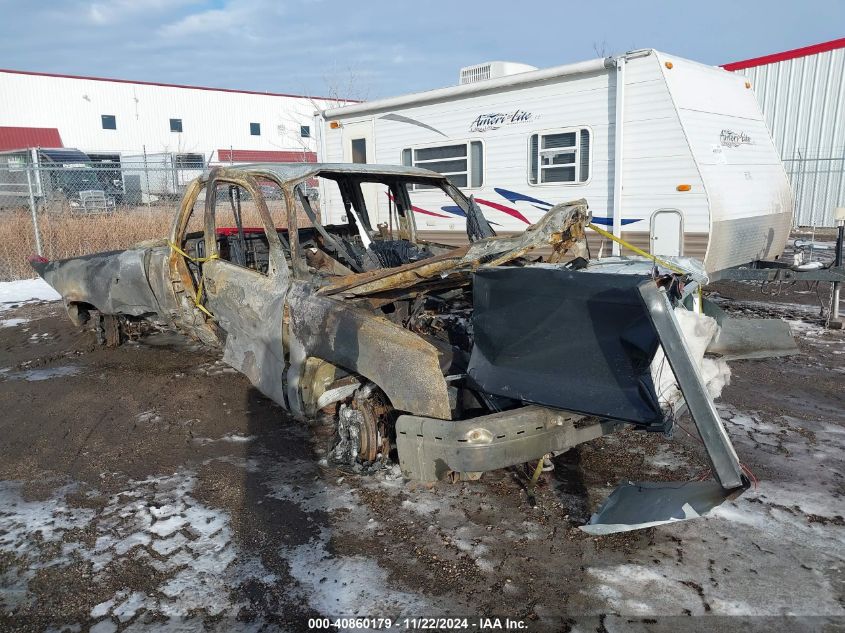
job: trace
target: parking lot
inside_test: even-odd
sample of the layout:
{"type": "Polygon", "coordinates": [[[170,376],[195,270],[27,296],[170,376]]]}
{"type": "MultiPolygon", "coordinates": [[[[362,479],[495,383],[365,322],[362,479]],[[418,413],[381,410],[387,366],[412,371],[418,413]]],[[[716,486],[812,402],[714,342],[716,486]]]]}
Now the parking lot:
{"type": "Polygon", "coordinates": [[[620,480],[690,480],[707,471],[706,458],[687,418],[670,438],[629,432],[591,442],[556,458],[554,471],[532,507],[514,470],[487,473],[479,482],[425,485],[403,480],[395,467],[369,474],[325,465],[312,454],[312,430],[291,420],[212,353],[167,333],[114,349],[96,347],[92,333],[73,328],[59,303],[6,304],[0,321],[0,629],[116,631],[158,627],[162,630],[306,630],[315,616],[506,616],[527,623],[529,630],[693,630],[705,614],[713,631],[746,620],[748,629],[835,630],[845,615],[845,457],[845,399],[842,394],[845,334],[820,327],[815,292],[796,287],[776,298],[762,296],[753,287],[736,284],[717,287],[724,308],[749,315],[787,318],[802,350],[800,357],[731,362],[733,377],[717,405],[741,460],[755,475],[760,485],[701,519],[605,537],[593,537],[577,529],[620,480]]]}

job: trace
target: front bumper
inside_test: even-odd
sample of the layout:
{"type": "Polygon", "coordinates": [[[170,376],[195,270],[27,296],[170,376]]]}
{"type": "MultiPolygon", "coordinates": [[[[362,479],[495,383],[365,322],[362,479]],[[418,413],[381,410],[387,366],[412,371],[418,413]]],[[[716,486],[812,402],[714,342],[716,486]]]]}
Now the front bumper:
{"type": "Polygon", "coordinates": [[[396,425],[398,454],[402,474],[409,479],[431,481],[443,479],[451,472],[464,473],[479,473],[539,459],[546,454],[562,452],[572,447],[626,427],[624,422],[597,419],[569,412],[532,405],[461,421],[452,421],[408,415],[399,416],[396,425]]]}

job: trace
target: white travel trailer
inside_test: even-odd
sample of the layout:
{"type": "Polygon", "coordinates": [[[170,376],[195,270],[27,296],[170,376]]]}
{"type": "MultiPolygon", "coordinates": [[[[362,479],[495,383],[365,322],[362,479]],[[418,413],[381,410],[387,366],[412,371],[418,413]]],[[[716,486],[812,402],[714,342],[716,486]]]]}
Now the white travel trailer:
{"type": "MultiPolygon", "coordinates": [[[[792,196],[786,174],[746,77],[653,50],[638,50],[616,57],[536,70],[507,74],[511,65],[497,63],[463,70],[462,85],[326,110],[318,117],[321,159],[327,162],[357,162],[416,165],[443,173],[477,200],[496,232],[520,231],[557,203],[586,197],[596,222],[633,245],[657,255],[684,255],[702,259],[710,273],[757,260],[777,258],[782,252],[791,226],[792,196]]],[[[466,229],[462,210],[449,205],[441,192],[420,187],[412,193],[418,228],[431,239],[459,239],[466,229]]],[[[372,188],[364,193],[380,222],[389,222],[389,196],[372,188]]],[[[343,205],[324,197],[323,211],[330,222],[344,221],[343,205]]]]}

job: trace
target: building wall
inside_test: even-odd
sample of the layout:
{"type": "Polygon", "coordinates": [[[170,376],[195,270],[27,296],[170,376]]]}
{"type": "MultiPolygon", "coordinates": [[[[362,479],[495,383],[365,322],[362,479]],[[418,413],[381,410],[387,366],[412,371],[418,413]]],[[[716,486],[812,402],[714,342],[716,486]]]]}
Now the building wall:
{"type": "Polygon", "coordinates": [[[88,152],[118,152],[125,154],[168,152],[202,153],[207,160],[217,160],[216,151],[220,149],[251,150],[291,150],[316,151],[313,124],[313,112],[330,102],[303,97],[157,85],[115,81],[28,74],[0,71],[0,126],[58,128],[64,145],[88,152]],[[116,116],[116,130],[103,129],[101,115],[116,116]],[[182,132],[171,132],[170,118],[182,120],[182,132]],[[260,123],[260,136],[250,135],[250,123],[260,123]],[[301,125],[311,126],[312,138],[302,138],[301,125]]]}
{"type": "Polygon", "coordinates": [[[797,50],[726,65],[726,69],[745,74],[751,83],[788,173],[795,193],[795,207],[794,224],[798,226],[833,226],[833,208],[845,205],[845,39],[797,50]]]}

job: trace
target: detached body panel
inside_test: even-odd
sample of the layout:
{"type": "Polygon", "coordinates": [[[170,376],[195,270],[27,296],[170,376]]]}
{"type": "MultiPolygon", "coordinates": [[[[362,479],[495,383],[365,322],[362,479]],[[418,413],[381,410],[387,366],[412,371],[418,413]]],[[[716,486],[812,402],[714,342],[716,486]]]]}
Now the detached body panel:
{"type": "Polygon", "coordinates": [[[640,283],[654,283],[639,276],[595,273],[587,275],[558,267],[501,268],[477,271],[474,276],[474,305],[473,326],[475,342],[468,371],[471,378],[484,391],[517,400],[613,419],[662,430],[663,419],[650,372],[650,365],[659,343],[638,290],[640,283]]]}

